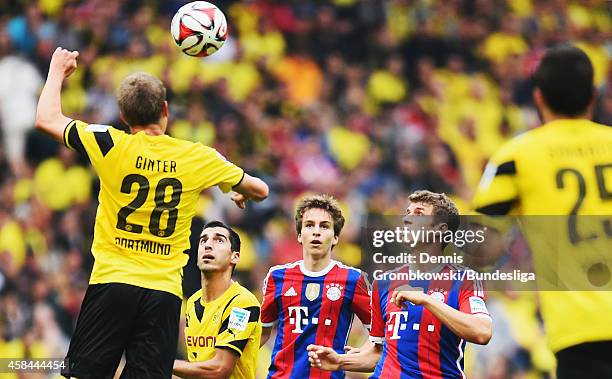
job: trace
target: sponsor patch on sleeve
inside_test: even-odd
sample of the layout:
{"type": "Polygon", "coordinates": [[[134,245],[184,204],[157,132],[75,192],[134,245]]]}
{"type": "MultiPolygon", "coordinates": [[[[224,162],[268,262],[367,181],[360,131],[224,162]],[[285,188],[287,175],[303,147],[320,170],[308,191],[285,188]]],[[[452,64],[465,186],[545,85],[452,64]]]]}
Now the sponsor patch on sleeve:
{"type": "Polygon", "coordinates": [[[233,307],[229,317],[228,328],[233,329],[240,331],[246,330],[250,315],[251,312],[241,308],[233,307]]]}
{"type": "Polygon", "coordinates": [[[88,125],[85,130],[91,132],[103,132],[107,131],[110,127],[109,125],[95,124],[88,124],[88,125]]]}
{"type": "Polygon", "coordinates": [[[480,313],[489,314],[484,301],[482,298],[474,296],[473,296],[469,298],[470,307],[472,315],[473,314],[480,313]]]}

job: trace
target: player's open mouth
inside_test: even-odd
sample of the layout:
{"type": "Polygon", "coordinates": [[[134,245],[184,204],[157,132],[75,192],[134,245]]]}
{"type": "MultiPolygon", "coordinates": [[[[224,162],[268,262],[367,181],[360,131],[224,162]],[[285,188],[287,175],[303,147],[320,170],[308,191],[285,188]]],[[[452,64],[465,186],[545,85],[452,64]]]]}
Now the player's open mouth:
{"type": "Polygon", "coordinates": [[[214,260],[214,255],[210,254],[206,254],[202,256],[202,260],[214,260]]]}
{"type": "Polygon", "coordinates": [[[310,244],[314,246],[318,246],[317,247],[323,244],[322,243],[322,242],[318,240],[312,240],[310,244]]]}

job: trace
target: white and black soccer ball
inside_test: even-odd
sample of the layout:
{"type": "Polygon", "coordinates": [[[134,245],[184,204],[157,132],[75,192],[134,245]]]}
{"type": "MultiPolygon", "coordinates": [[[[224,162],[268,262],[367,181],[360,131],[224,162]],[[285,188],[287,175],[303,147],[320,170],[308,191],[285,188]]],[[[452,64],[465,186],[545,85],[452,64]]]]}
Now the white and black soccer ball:
{"type": "Polygon", "coordinates": [[[172,20],[171,25],[171,33],[174,40],[182,52],[190,56],[199,57],[205,57],[211,55],[220,49],[227,38],[227,23],[226,18],[222,11],[215,5],[205,1],[195,1],[184,5],[177,11],[172,20]]]}

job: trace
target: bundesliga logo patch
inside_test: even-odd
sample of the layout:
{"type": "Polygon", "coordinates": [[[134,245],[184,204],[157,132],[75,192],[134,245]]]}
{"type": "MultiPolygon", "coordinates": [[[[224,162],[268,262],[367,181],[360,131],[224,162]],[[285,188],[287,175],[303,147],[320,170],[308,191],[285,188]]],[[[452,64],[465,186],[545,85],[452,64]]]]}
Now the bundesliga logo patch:
{"type": "Polygon", "coordinates": [[[241,308],[233,308],[229,317],[228,328],[233,329],[240,331],[245,331],[251,312],[241,308]]]}
{"type": "Polygon", "coordinates": [[[483,313],[488,314],[488,311],[486,307],[485,303],[481,298],[473,296],[469,298],[470,307],[473,314],[478,313],[483,313]]]}

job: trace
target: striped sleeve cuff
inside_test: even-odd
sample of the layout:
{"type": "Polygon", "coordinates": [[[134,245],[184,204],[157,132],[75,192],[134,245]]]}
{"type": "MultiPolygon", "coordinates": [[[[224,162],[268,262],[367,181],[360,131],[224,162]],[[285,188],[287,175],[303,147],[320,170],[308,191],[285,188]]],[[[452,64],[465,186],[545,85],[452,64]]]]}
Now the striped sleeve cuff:
{"type": "Polygon", "coordinates": [[[69,130],[69,129],[74,121],[74,120],[71,119],[66,125],[64,129],[63,136],[63,142],[66,147],[71,148],[73,148],[69,145],[68,140],[67,133],[69,130]]]}

